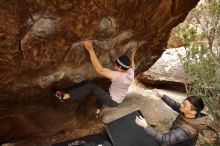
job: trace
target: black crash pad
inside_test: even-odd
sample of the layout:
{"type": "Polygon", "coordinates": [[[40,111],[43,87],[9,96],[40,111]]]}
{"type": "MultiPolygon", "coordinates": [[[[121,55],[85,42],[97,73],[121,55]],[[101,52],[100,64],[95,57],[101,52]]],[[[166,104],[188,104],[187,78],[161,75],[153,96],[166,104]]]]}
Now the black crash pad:
{"type": "Polygon", "coordinates": [[[91,135],[83,137],[78,139],[70,140],[63,142],[55,144],[51,145],[53,146],[112,146],[109,140],[107,139],[109,138],[107,138],[101,134],[94,134],[96,135],[91,135]]]}
{"type": "Polygon", "coordinates": [[[146,134],[143,128],[136,125],[135,121],[135,117],[141,115],[142,115],[140,111],[139,110],[132,113],[118,119],[107,124],[107,131],[108,135],[114,146],[159,146],[159,144],[154,141],[151,137],[146,134]]]}

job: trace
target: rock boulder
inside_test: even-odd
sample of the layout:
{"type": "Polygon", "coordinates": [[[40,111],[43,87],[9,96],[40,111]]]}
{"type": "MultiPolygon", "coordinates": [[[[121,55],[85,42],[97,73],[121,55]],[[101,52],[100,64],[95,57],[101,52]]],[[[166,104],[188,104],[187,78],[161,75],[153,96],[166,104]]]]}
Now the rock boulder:
{"type": "Polygon", "coordinates": [[[52,87],[63,88],[83,81],[94,80],[105,85],[109,83],[96,74],[90,62],[89,56],[83,47],[82,43],[82,39],[91,39],[98,57],[104,67],[112,68],[115,60],[118,56],[124,53],[130,55],[131,50],[136,48],[135,61],[137,65],[137,73],[143,72],[151,66],[161,55],[169,37],[172,28],[184,20],[190,10],[195,7],[199,0],[126,0],[119,0],[115,1],[109,0],[61,0],[57,1],[53,0],[0,0],[0,89],[0,141],[2,142],[20,138],[26,138],[32,135],[35,137],[48,137],[66,130],[77,128],[81,124],[87,125],[88,115],[93,108],[93,100],[78,102],[73,101],[68,103],[61,104],[52,97],[49,92],[52,87]],[[2,131],[5,126],[9,127],[2,131]]]}

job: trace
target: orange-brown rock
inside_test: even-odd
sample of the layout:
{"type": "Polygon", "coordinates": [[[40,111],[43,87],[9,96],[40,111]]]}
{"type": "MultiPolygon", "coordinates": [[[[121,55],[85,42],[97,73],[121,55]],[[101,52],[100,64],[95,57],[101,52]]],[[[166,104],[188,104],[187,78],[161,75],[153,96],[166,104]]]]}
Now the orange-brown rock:
{"type": "Polygon", "coordinates": [[[99,77],[95,72],[91,65],[89,57],[82,44],[82,39],[88,38],[93,41],[97,54],[100,59],[103,66],[111,68],[113,66],[115,58],[124,53],[130,55],[132,48],[137,48],[135,59],[137,66],[136,72],[139,73],[149,68],[161,55],[169,37],[172,28],[184,20],[190,10],[195,7],[199,0],[92,0],[31,0],[0,0],[0,107],[0,129],[7,127],[6,131],[0,131],[0,141],[3,142],[31,135],[38,137],[48,137],[55,134],[72,128],[76,128],[79,123],[85,125],[88,119],[86,114],[93,108],[93,104],[92,100],[80,102],[71,101],[67,103],[61,104],[49,95],[49,90],[53,87],[64,88],[82,81],[91,80],[97,80],[99,77]],[[10,127],[14,127],[18,132],[13,132],[10,127]]]}

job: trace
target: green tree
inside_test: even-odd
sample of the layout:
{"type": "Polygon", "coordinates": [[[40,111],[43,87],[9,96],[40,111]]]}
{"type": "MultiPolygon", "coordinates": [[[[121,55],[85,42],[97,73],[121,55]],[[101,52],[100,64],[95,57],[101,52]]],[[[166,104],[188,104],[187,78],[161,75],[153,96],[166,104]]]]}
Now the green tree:
{"type": "Polygon", "coordinates": [[[202,38],[201,40],[205,41],[208,48],[208,50],[212,55],[216,61],[220,64],[220,1],[218,0],[203,0],[190,14],[187,19],[187,22],[194,26],[194,27],[198,28],[200,36],[202,38]]]}
{"type": "Polygon", "coordinates": [[[173,34],[181,39],[184,45],[186,52],[186,56],[180,56],[181,61],[184,67],[186,75],[186,84],[187,94],[189,95],[193,94],[201,96],[205,102],[205,103],[208,108],[210,113],[214,116],[213,126],[219,133],[220,127],[220,66],[220,0],[206,0],[200,2],[196,8],[192,10],[185,21],[174,29],[172,33],[173,34]]]}

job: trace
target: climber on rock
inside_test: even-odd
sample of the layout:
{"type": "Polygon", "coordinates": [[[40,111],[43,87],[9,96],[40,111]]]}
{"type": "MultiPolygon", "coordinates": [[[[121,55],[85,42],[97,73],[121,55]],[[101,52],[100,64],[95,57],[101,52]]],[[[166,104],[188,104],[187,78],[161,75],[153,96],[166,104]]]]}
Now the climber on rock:
{"type": "Polygon", "coordinates": [[[79,87],[71,89],[66,93],[65,93],[61,91],[54,91],[54,95],[60,99],[62,101],[70,98],[77,99],[84,99],[87,95],[92,94],[96,96],[96,107],[97,109],[96,114],[99,114],[102,106],[104,104],[111,107],[115,107],[119,105],[124,100],[126,95],[128,91],[128,89],[134,79],[134,57],[135,51],[133,51],[131,57],[131,61],[127,55],[123,55],[118,58],[115,62],[115,64],[114,71],[103,67],[100,62],[96,55],[95,51],[94,51],[92,42],[88,40],[87,40],[83,42],[85,48],[89,53],[92,64],[97,73],[111,80],[111,85],[108,92],[107,92],[103,89],[95,84],[91,83],[88,83],[79,87]]]}

